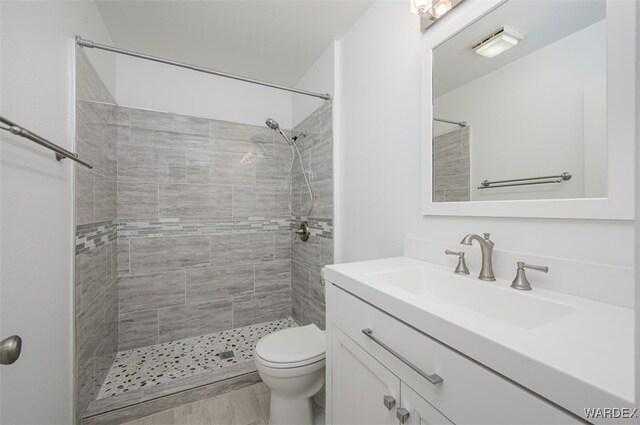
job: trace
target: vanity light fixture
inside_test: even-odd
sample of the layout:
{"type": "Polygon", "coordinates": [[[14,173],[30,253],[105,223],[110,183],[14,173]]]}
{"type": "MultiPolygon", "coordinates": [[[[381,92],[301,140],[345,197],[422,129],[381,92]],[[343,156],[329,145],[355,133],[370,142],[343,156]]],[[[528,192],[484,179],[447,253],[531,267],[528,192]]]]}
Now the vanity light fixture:
{"type": "Polygon", "coordinates": [[[452,4],[450,0],[412,0],[411,3],[412,8],[412,12],[425,17],[434,19],[438,19],[445,14],[452,8],[452,4]]]}
{"type": "Polygon", "coordinates": [[[463,0],[411,0],[411,11],[421,17],[421,30],[424,31],[429,26],[438,20],[463,0]]]}
{"type": "Polygon", "coordinates": [[[486,36],[471,46],[471,49],[481,56],[492,58],[517,45],[519,41],[523,40],[524,38],[523,34],[512,27],[504,25],[486,36]]]}

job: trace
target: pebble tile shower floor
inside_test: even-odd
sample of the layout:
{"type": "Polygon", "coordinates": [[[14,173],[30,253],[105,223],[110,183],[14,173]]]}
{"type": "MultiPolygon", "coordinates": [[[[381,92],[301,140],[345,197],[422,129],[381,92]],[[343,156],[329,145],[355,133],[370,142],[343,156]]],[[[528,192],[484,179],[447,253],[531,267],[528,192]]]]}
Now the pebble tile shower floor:
{"type": "Polygon", "coordinates": [[[243,362],[253,361],[253,351],[258,340],[263,336],[281,329],[297,326],[293,319],[289,318],[234,329],[201,336],[119,352],[105,380],[97,399],[101,399],[157,385],[177,379],[212,371],[243,362]]]}

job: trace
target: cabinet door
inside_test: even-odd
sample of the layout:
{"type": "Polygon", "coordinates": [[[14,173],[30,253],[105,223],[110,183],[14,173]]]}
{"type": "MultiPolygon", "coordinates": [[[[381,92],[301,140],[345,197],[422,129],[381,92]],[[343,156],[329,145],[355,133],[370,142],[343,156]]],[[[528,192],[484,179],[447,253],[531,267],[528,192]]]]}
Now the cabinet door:
{"type": "Polygon", "coordinates": [[[406,383],[402,382],[401,385],[401,399],[400,408],[405,409],[409,416],[403,425],[453,425],[453,422],[452,422],[419,395],[410,387],[406,383]]]}
{"type": "Polygon", "coordinates": [[[332,380],[333,387],[331,421],[332,425],[385,425],[398,424],[395,414],[400,395],[400,380],[347,336],[335,327],[332,332],[332,353],[333,357],[332,380]],[[384,396],[393,398],[394,404],[388,408],[384,403],[384,396]]]}

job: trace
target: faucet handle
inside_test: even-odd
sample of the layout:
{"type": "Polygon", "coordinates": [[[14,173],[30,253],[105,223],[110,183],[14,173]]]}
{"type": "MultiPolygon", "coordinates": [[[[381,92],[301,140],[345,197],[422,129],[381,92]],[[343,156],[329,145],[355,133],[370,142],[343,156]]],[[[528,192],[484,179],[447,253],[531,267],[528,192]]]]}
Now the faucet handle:
{"type": "Polygon", "coordinates": [[[484,238],[485,240],[489,240],[490,238],[491,233],[483,233],[484,238]]]}
{"type": "Polygon", "coordinates": [[[456,267],[454,272],[457,274],[466,275],[470,274],[470,273],[466,264],[465,259],[465,252],[462,251],[458,252],[447,249],[446,251],[445,249],[445,254],[450,255],[456,255],[459,257],[457,266],[456,267]]]}
{"type": "Polygon", "coordinates": [[[531,286],[526,276],[525,272],[525,268],[543,272],[546,273],[550,270],[547,266],[531,265],[524,262],[518,261],[517,264],[517,271],[516,276],[512,282],[511,287],[515,289],[522,290],[532,290],[531,286]]]}
{"type": "Polygon", "coordinates": [[[518,268],[526,268],[539,271],[546,273],[549,271],[549,267],[547,266],[530,265],[523,262],[517,262],[518,268]]]}

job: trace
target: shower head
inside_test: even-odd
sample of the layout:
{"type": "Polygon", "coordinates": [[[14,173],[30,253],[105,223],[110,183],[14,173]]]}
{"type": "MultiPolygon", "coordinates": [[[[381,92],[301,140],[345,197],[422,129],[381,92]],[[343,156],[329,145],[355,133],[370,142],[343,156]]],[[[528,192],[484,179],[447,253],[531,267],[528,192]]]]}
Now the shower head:
{"type": "Polygon", "coordinates": [[[268,118],[265,122],[268,127],[275,131],[279,132],[286,142],[292,147],[293,143],[289,137],[279,126],[278,122],[277,122],[271,118],[268,118]]]}
{"type": "Polygon", "coordinates": [[[279,129],[279,125],[276,121],[271,118],[268,118],[265,122],[267,126],[273,130],[277,130],[279,129]]]}

